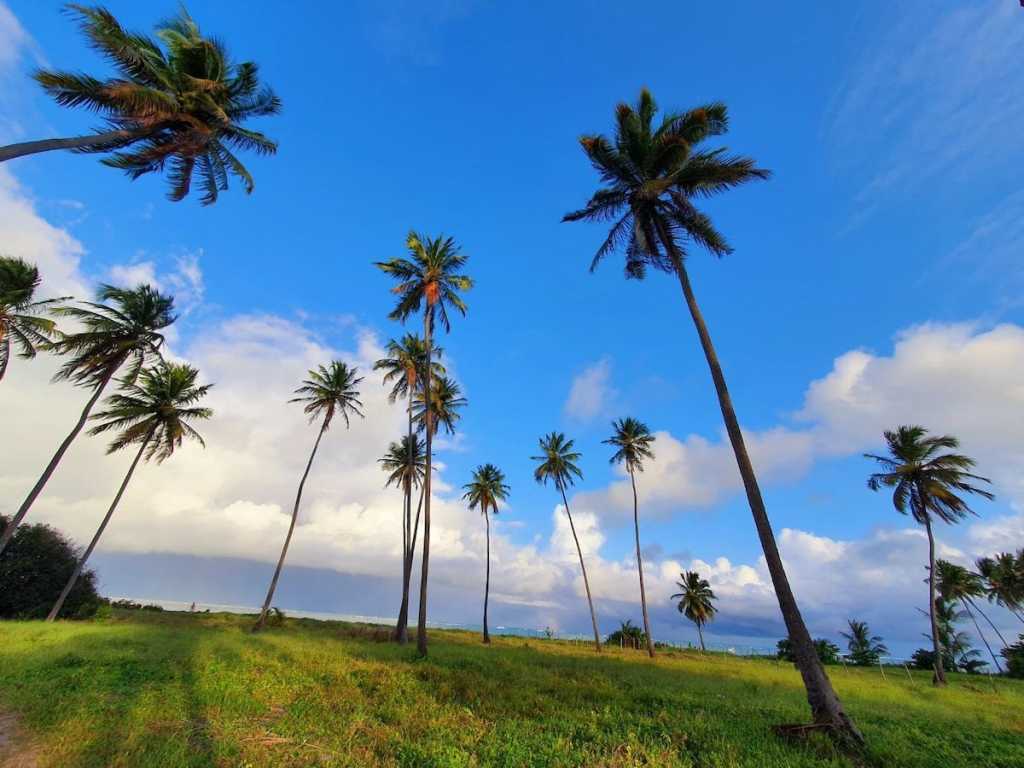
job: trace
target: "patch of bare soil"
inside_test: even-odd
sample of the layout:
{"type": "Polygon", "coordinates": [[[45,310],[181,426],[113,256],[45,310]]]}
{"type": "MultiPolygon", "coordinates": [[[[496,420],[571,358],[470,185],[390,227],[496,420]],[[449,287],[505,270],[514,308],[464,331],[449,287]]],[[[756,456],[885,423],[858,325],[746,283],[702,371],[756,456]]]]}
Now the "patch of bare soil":
{"type": "Polygon", "coordinates": [[[38,764],[38,751],[29,742],[23,730],[20,726],[17,715],[0,710],[0,768],[36,768],[38,764]]]}

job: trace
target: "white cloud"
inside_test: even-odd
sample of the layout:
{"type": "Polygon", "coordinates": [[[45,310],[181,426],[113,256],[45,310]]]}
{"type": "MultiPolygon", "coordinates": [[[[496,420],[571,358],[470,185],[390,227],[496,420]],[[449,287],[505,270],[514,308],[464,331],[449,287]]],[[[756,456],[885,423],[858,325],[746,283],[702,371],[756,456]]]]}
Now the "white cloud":
{"type": "Polygon", "coordinates": [[[124,264],[115,264],[108,269],[106,279],[113,284],[120,286],[136,286],[142,284],[148,284],[173,295],[177,309],[183,314],[188,314],[202,303],[205,293],[205,284],[200,262],[203,250],[199,249],[194,252],[187,252],[175,258],[173,269],[161,270],[153,259],[137,260],[124,264]]]}
{"type": "Polygon", "coordinates": [[[19,61],[24,47],[28,45],[30,38],[13,13],[4,3],[0,3],[0,73],[15,66],[19,61]]]}
{"type": "Polygon", "coordinates": [[[573,379],[564,409],[567,416],[582,422],[588,422],[606,413],[617,394],[610,384],[611,362],[610,358],[604,357],[584,370],[573,379]]]}
{"type": "Polygon", "coordinates": [[[112,266],[108,272],[108,278],[111,283],[118,286],[137,286],[143,284],[148,284],[158,289],[162,286],[156,275],[156,264],[151,261],[144,261],[129,264],[117,265],[112,266]]]}

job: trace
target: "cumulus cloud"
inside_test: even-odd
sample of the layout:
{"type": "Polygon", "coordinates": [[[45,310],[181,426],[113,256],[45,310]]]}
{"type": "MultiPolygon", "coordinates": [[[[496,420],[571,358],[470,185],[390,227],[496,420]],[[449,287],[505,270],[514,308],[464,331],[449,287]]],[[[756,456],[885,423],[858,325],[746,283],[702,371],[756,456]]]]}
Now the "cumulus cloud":
{"type": "Polygon", "coordinates": [[[611,358],[604,357],[584,370],[573,379],[568,397],[564,406],[564,410],[567,416],[581,422],[589,422],[602,415],[606,414],[617,393],[610,385],[611,367],[611,358]]]}

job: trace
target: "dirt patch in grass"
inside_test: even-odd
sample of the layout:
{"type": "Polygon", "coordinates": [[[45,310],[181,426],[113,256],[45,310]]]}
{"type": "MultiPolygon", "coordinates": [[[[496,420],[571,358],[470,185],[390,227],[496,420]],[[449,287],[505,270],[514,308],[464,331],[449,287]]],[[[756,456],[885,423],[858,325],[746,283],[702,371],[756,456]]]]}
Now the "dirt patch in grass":
{"type": "Polygon", "coordinates": [[[38,764],[38,752],[28,741],[23,731],[20,727],[18,716],[10,712],[0,711],[0,768],[35,768],[38,764]]]}

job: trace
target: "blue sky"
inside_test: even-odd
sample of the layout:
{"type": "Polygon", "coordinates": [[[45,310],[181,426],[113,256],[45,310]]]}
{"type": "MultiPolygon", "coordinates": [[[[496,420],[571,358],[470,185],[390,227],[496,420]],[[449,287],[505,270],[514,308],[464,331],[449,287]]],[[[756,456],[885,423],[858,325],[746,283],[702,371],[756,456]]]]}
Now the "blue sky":
{"type": "MultiPolygon", "coordinates": [[[[719,99],[730,107],[731,130],[723,143],[774,171],[772,177],[705,206],[737,250],[721,262],[696,251],[689,266],[745,429],[766,436],[762,477],[773,525],[856,546],[903,527],[885,498],[863,488],[869,466],[860,457],[901,402],[935,431],[959,431],[969,452],[988,460],[1001,499],[978,510],[1020,534],[1019,457],[977,425],[1021,423],[1012,357],[1022,319],[1020,292],[1024,78],[1013,54],[1023,41],[1024,12],[1011,2],[821,4],[657,4],[641,15],[621,4],[502,4],[454,1],[429,5],[354,3],[299,13],[272,4],[190,3],[203,30],[223,37],[237,57],[255,60],[284,103],[284,113],[257,126],[281,142],[277,157],[246,160],[257,181],[252,197],[235,188],[213,207],[167,202],[157,177],[130,183],[90,158],[53,154],[7,164],[37,216],[82,244],[78,275],[84,283],[148,269],[191,296],[174,344],[187,357],[239,317],[272,317],[294,325],[325,348],[352,350],[370,333],[382,341],[402,330],[385,319],[392,302],[387,281],[370,263],[400,254],[407,229],[454,235],[468,255],[476,285],[444,346],[470,401],[455,447],[442,453],[445,483],[460,486],[477,463],[491,460],[505,469],[514,490],[503,533],[512,553],[552,537],[554,493],[533,484],[530,458],[539,435],[555,428],[575,437],[584,455],[581,509],[600,520],[604,559],[626,563],[633,545],[622,515],[606,512],[604,491],[618,479],[602,443],[612,417],[634,415],[678,441],[695,481],[660,500],[642,529],[653,561],[725,558],[756,567],[759,545],[721,442],[721,419],[702,355],[675,281],[656,273],[643,282],[625,282],[615,258],[591,276],[586,267],[604,232],[596,225],[560,224],[560,215],[584,202],[598,181],[575,142],[580,133],[610,131],[614,105],[648,86],[663,107],[684,108],[719,99]],[[876,361],[881,405],[862,419],[843,410],[844,395],[807,394],[848,353],[876,361]],[[981,376],[995,391],[1003,416],[982,417],[971,394],[978,358],[1010,366],[981,376]],[[712,447],[706,465],[693,453],[702,439],[712,447]],[[187,280],[182,263],[200,270],[201,282],[187,280]],[[938,355],[929,379],[928,349],[938,355]]],[[[33,65],[104,71],[56,4],[8,0],[11,53],[1,60],[0,138],[11,141],[81,132],[96,121],[48,103],[24,78],[33,65]]],[[[108,5],[127,27],[146,29],[175,6],[110,1],[108,5]]],[[[942,532],[964,560],[992,545],[992,532],[942,532]]],[[[915,565],[925,554],[916,539],[892,555],[915,565]]],[[[112,564],[102,576],[118,586],[132,580],[112,564]]],[[[617,602],[608,606],[607,625],[631,614],[617,602]]],[[[835,620],[823,607],[822,632],[835,620]]]]}

